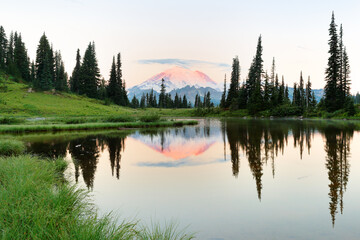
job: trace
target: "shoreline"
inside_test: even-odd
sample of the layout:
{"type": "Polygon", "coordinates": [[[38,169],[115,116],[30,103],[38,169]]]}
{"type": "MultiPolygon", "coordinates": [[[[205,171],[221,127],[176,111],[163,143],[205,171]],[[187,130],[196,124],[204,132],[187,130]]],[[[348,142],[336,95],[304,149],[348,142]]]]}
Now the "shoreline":
{"type": "Polygon", "coordinates": [[[116,123],[106,122],[84,123],[78,124],[50,124],[28,125],[24,124],[18,125],[0,125],[0,133],[13,133],[36,132],[47,132],[70,131],[76,131],[98,129],[112,129],[121,128],[121,130],[140,128],[149,128],[172,127],[179,127],[187,125],[195,125],[199,123],[194,120],[184,120],[182,121],[167,121],[145,122],[120,122],[116,123]]]}

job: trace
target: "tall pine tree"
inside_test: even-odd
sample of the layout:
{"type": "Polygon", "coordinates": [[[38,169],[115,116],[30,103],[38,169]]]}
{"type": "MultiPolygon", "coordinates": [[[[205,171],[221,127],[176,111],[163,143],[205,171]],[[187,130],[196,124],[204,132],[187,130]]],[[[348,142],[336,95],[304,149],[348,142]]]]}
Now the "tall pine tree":
{"type": "Polygon", "coordinates": [[[332,17],[329,30],[329,34],[330,38],[328,43],[329,45],[329,50],[328,52],[330,55],[328,59],[328,65],[326,69],[326,75],[325,79],[326,83],[325,88],[325,106],[327,110],[331,112],[339,109],[337,98],[338,94],[337,89],[337,84],[339,79],[340,65],[340,58],[338,38],[336,26],[334,13],[332,13],[332,17]]]}
{"type": "Polygon", "coordinates": [[[5,31],[3,27],[1,25],[0,27],[0,70],[5,70],[6,66],[6,59],[7,43],[7,39],[5,31]]]}
{"type": "Polygon", "coordinates": [[[263,110],[264,105],[263,104],[262,79],[263,69],[262,49],[262,38],[260,34],[258,41],[257,47],[256,54],[254,58],[249,71],[249,75],[247,85],[248,94],[249,98],[248,103],[248,109],[251,115],[263,110]]]}
{"type": "Polygon", "coordinates": [[[83,60],[81,67],[81,78],[83,82],[84,83],[80,92],[80,94],[86,94],[88,97],[93,98],[97,98],[98,96],[98,88],[100,85],[100,73],[96,56],[94,43],[90,42],[85,52],[83,60]]]}
{"type": "Polygon", "coordinates": [[[73,70],[72,75],[70,79],[70,90],[75,93],[79,93],[80,92],[80,88],[84,87],[83,86],[81,79],[81,71],[80,73],[81,65],[81,60],[80,51],[81,50],[77,49],[76,60],[76,64],[73,70]]]}
{"type": "Polygon", "coordinates": [[[239,85],[240,73],[240,66],[238,57],[236,56],[233,60],[231,76],[230,85],[226,101],[226,107],[230,107],[231,104],[234,103],[236,104],[236,100],[238,96],[239,85]]]}
{"type": "Polygon", "coordinates": [[[224,83],[224,87],[220,103],[220,107],[223,108],[227,107],[226,106],[226,75],[225,73],[224,83]]]}
{"type": "Polygon", "coordinates": [[[36,78],[34,83],[34,87],[41,90],[49,90],[53,88],[53,84],[54,68],[53,53],[48,40],[45,34],[45,32],[40,39],[38,47],[36,53],[36,61],[35,66],[36,78]]]}

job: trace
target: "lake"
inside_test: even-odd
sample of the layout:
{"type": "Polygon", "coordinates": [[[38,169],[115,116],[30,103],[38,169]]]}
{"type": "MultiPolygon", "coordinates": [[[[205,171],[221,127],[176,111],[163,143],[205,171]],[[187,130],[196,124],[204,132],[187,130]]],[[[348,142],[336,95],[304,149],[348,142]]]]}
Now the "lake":
{"type": "Polygon", "coordinates": [[[201,119],[197,126],[151,130],[112,131],[88,133],[83,132],[29,135],[20,136],[25,140],[28,152],[53,157],[65,156],[70,165],[66,173],[68,179],[91,191],[94,202],[101,213],[111,212],[123,218],[141,219],[142,223],[178,221],[180,228],[188,226],[187,231],[196,232],[199,239],[360,239],[360,133],[356,125],[346,121],[275,120],[201,119]]]}

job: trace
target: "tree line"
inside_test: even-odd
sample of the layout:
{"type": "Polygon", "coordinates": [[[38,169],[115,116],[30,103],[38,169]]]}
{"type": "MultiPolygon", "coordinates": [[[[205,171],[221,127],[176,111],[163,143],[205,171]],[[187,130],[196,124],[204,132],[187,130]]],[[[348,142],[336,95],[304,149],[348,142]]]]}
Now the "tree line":
{"type": "Polygon", "coordinates": [[[70,78],[66,72],[60,51],[54,51],[53,47],[50,43],[45,33],[41,36],[36,52],[36,60],[31,62],[20,33],[10,33],[9,38],[7,38],[4,28],[0,25],[0,71],[4,72],[31,85],[34,89],[42,91],[56,90],[57,91],[69,91],[77,94],[86,95],[87,97],[101,99],[108,99],[116,104],[123,106],[129,106],[130,103],[127,96],[126,86],[125,81],[122,77],[122,68],[120,52],[116,55],[116,64],[114,56],[110,72],[110,77],[107,82],[100,78],[100,72],[96,55],[95,46],[94,42],[89,43],[82,59],[78,48],[76,55],[76,64],[70,78]]]}
{"type": "Polygon", "coordinates": [[[262,44],[262,36],[258,38],[257,48],[245,81],[240,84],[240,64],[237,56],[233,59],[230,83],[229,89],[226,88],[226,75],[224,82],[224,88],[220,104],[220,108],[233,110],[240,109],[247,109],[250,115],[255,115],[262,111],[268,110],[278,114],[282,110],[286,110],[281,114],[296,115],[300,115],[318,110],[325,110],[329,112],[333,112],[342,109],[346,111],[351,115],[355,114],[354,100],[357,104],[360,101],[357,96],[352,97],[350,93],[350,87],[351,83],[350,76],[350,68],[348,55],[343,42],[343,29],[341,24],[340,29],[340,34],[338,35],[333,12],[329,33],[330,37],[329,44],[329,53],[328,66],[326,70],[326,84],[324,89],[325,93],[319,104],[317,103],[309,76],[305,84],[301,71],[299,83],[294,83],[293,99],[289,100],[289,90],[287,85],[285,85],[283,76],[280,84],[278,75],[275,70],[275,59],[273,58],[272,66],[270,75],[264,70],[262,54],[263,49],[262,44]]]}
{"type": "Polygon", "coordinates": [[[273,110],[281,106],[286,106],[291,108],[298,114],[302,114],[315,108],[316,102],[314,92],[312,91],[310,77],[305,85],[302,74],[301,72],[299,84],[295,82],[292,102],[289,97],[289,90],[288,85],[285,85],[284,75],[282,77],[280,82],[278,74],[276,73],[275,58],[273,58],[270,75],[265,70],[264,72],[262,53],[262,37],[260,36],[258,40],[255,57],[254,57],[249,70],[248,75],[245,81],[240,84],[240,64],[237,56],[233,59],[231,76],[229,90],[226,89],[226,75],[224,82],[224,88],[220,104],[220,107],[225,109],[229,108],[233,110],[240,109],[247,109],[252,116],[262,111],[269,110],[273,110]]]}
{"type": "Polygon", "coordinates": [[[191,108],[192,106],[191,102],[190,101],[189,102],[185,93],[182,97],[176,93],[174,99],[172,97],[170,93],[166,93],[165,79],[160,80],[162,81],[160,87],[160,94],[157,96],[156,92],[152,89],[149,93],[143,93],[140,99],[140,101],[137,99],[135,95],[133,97],[131,101],[130,106],[134,108],[187,108],[191,108]]]}

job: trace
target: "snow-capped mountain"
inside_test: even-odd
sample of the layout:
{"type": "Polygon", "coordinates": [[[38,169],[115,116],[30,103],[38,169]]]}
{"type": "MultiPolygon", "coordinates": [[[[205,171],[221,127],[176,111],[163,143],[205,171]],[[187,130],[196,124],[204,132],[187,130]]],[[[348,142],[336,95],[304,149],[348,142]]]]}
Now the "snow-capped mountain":
{"type": "Polygon", "coordinates": [[[219,103],[221,96],[221,90],[216,82],[204,73],[199,71],[194,71],[184,68],[177,66],[175,66],[150,78],[142,83],[133,87],[128,90],[128,96],[130,100],[134,95],[139,99],[143,93],[149,93],[153,89],[157,96],[160,92],[162,80],[163,78],[167,94],[169,92],[173,98],[177,92],[181,97],[185,94],[190,101],[194,103],[195,95],[198,94],[202,97],[206,92],[210,91],[212,99],[215,104],[219,103]]]}
{"type": "Polygon", "coordinates": [[[219,90],[216,82],[213,81],[210,77],[203,73],[199,71],[194,71],[184,68],[177,66],[172,68],[158,74],[157,74],[144,82],[138,85],[137,84],[138,89],[144,90],[148,89],[152,89],[155,91],[160,92],[161,79],[165,79],[165,83],[166,91],[170,92],[175,89],[180,89],[187,86],[198,88],[202,87],[207,88],[205,87],[210,87],[219,90]]]}

